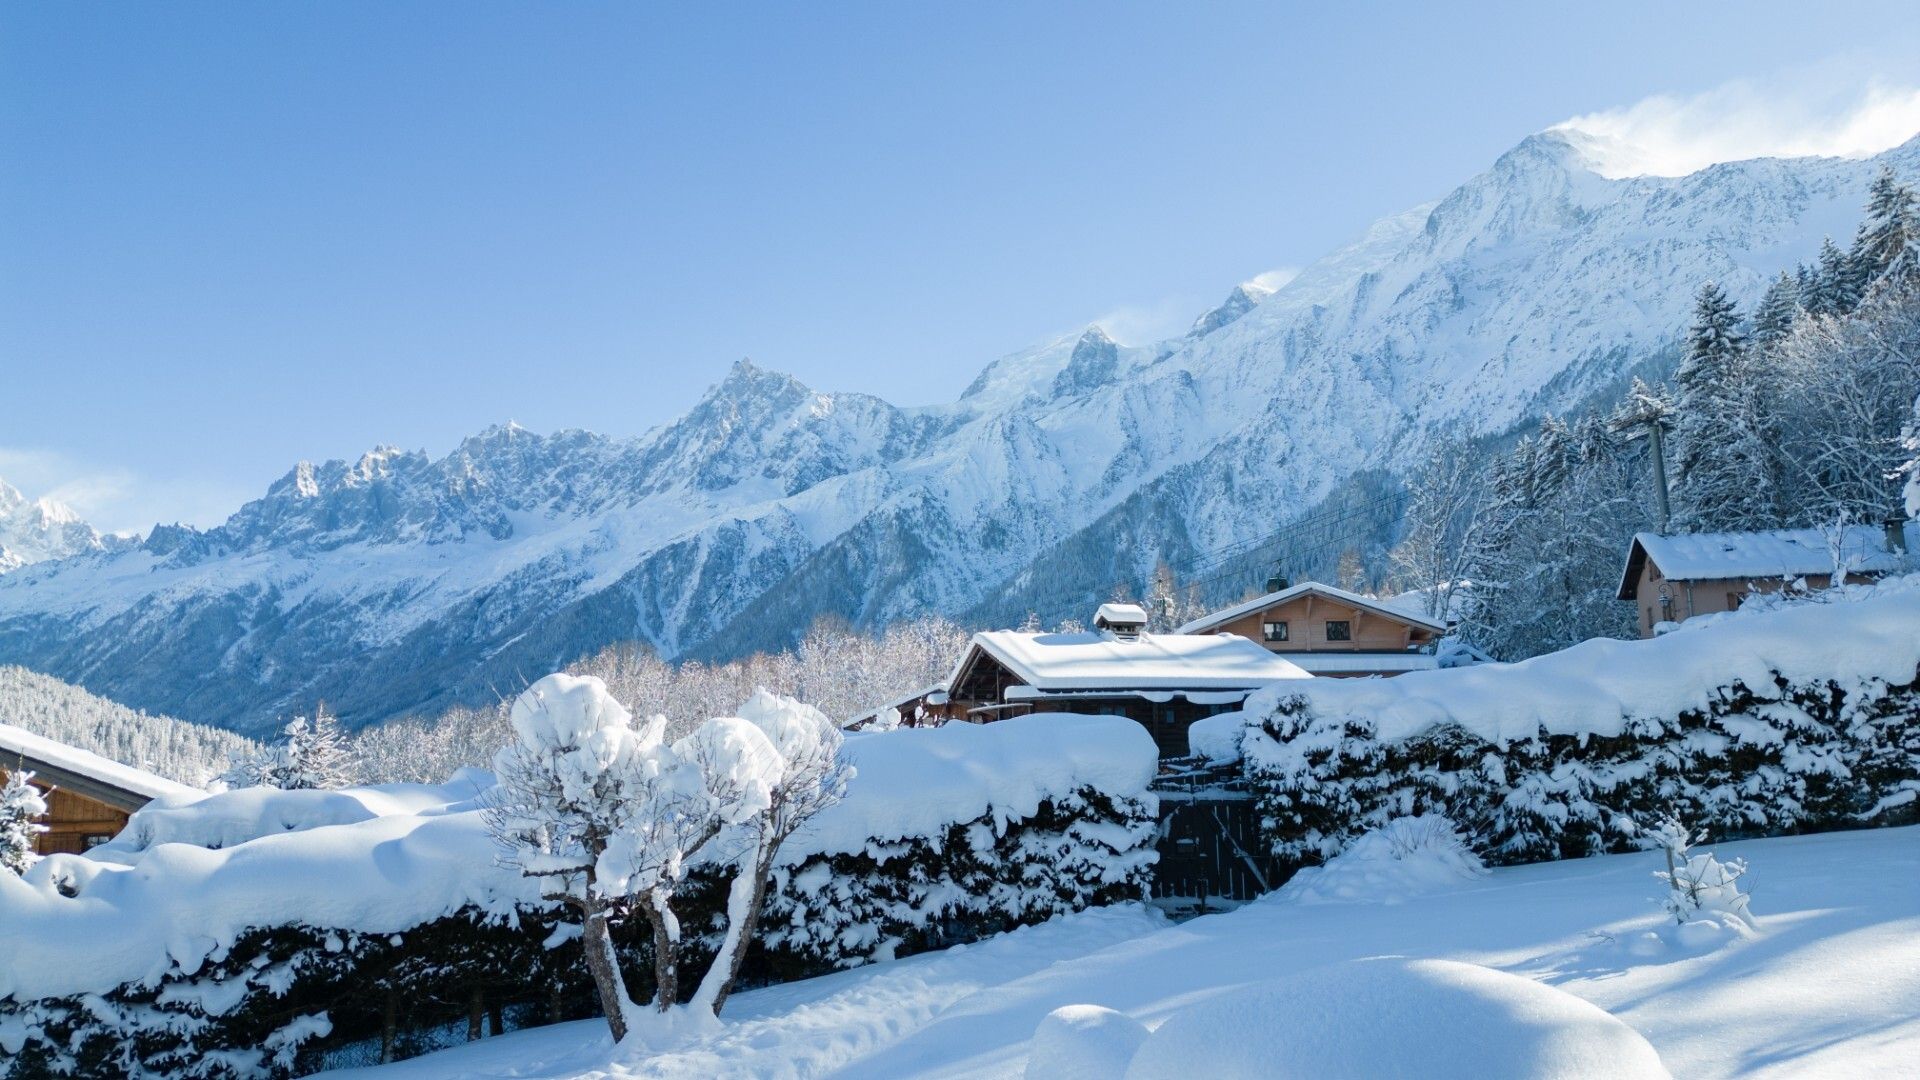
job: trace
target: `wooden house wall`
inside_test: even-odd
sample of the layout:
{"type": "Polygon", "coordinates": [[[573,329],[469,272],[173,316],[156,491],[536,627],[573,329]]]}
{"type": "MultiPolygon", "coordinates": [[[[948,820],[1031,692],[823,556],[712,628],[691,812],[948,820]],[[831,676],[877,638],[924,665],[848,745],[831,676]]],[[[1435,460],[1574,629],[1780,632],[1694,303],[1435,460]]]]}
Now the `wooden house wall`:
{"type": "MultiPolygon", "coordinates": [[[[45,794],[50,813],[40,821],[50,829],[39,836],[35,849],[41,854],[84,852],[93,843],[110,838],[124,828],[130,816],[128,812],[83,795],[57,788],[49,791],[49,786],[36,779],[32,784],[45,794]]],[[[0,782],[4,782],[7,773],[0,769],[0,782]]]]}
{"type": "Polygon", "coordinates": [[[1292,598],[1266,610],[1254,612],[1217,628],[1216,632],[1227,632],[1245,637],[1276,653],[1313,652],[1366,652],[1401,651],[1432,640],[1432,632],[1391,617],[1329,597],[1308,593],[1292,598]],[[1287,621],[1290,633],[1287,641],[1273,642],[1265,640],[1264,623],[1271,621],[1287,621]],[[1329,641],[1325,633],[1328,620],[1347,621],[1351,634],[1351,641],[1329,641]]]}

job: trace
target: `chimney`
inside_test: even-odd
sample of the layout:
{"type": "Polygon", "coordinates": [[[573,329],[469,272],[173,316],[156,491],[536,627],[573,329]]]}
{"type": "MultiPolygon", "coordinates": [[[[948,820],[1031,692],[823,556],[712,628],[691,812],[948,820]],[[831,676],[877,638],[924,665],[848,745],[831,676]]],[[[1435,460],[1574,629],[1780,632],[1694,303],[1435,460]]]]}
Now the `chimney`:
{"type": "Polygon", "coordinates": [[[1288,577],[1281,575],[1276,575],[1269,578],[1266,583],[1266,592],[1271,593],[1282,591],[1290,587],[1290,581],[1288,577]]]}
{"type": "Polygon", "coordinates": [[[1122,640],[1134,640],[1138,639],[1147,621],[1146,611],[1137,604],[1110,602],[1099,606],[1093,621],[1096,629],[1110,633],[1116,638],[1122,640]]]}
{"type": "Polygon", "coordinates": [[[1886,550],[1895,557],[1903,557],[1908,553],[1905,535],[1906,520],[1896,517],[1892,517],[1885,520],[1883,524],[1886,550]]]}

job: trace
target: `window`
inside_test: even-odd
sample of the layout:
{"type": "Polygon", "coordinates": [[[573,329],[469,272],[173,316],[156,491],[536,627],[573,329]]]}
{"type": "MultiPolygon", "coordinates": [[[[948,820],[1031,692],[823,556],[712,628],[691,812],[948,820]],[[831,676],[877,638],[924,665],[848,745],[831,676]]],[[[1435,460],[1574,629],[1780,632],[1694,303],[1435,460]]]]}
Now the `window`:
{"type": "Polygon", "coordinates": [[[84,836],[83,844],[86,849],[91,849],[106,843],[112,839],[112,834],[88,834],[84,836]]]}
{"type": "Polygon", "coordinates": [[[1288,625],[1287,621],[1268,621],[1263,623],[1263,629],[1265,640],[1269,642],[1284,642],[1289,640],[1288,625]]]}
{"type": "Polygon", "coordinates": [[[1330,620],[1325,623],[1326,640],[1330,642],[1346,642],[1351,640],[1350,622],[1345,620],[1330,620]]]}

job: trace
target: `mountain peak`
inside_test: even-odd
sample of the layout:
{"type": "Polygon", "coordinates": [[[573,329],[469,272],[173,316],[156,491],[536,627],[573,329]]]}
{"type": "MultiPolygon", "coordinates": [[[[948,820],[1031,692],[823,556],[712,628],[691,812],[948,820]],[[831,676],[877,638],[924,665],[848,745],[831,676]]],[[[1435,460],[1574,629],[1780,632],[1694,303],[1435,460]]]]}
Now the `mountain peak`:
{"type": "Polygon", "coordinates": [[[1189,339],[1201,337],[1237,320],[1275,291],[1253,280],[1236,285],[1221,304],[1199,316],[1186,335],[1189,339]]]}

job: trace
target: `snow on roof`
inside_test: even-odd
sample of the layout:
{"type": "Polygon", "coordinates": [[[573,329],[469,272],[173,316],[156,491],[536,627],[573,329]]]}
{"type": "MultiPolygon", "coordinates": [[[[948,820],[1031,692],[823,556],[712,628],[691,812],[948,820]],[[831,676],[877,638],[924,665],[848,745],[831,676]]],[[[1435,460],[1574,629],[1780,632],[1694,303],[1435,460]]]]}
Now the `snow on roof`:
{"type": "Polygon", "coordinates": [[[1110,625],[1121,625],[1136,626],[1143,625],[1149,620],[1146,611],[1139,604],[1110,602],[1101,604],[1097,610],[1095,618],[1095,626],[1110,625]]]}
{"type": "MultiPolygon", "coordinates": [[[[1744,532],[1693,533],[1667,536],[1649,532],[1635,533],[1623,574],[1620,596],[1630,600],[1642,553],[1651,560],[1665,578],[1684,580],[1722,580],[1794,577],[1833,572],[1835,555],[1826,529],[1810,528],[1744,532]]],[[[1838,534],[1840,554],[1847,560],[1849,573],[1882,574],[1897,572],[1906,566],[1906,557],[1888,552],[1885,530],[1880,526],[1856,525],[1847,527],[1838,534]]],[[[1920,524],[1909,521],[1903,527],[1908,553],[1920,542],[1920,524]]]]}
{"type": "Polygon", "coordinates": [[[1203,617],[1179,628],[1178,632],[1184,634],[1203,633],[1252,613],[1281,604],[1308,593],[1314,593],[1391,618],[1442,633],[1448,628],[1420,610],[1409,610],[1404,606],[1395,606],[1381,599],[1363,596],[1333,586],[1311,581],[1305,581],[1285,589],[1263,595],[1203,617]]]}
{"type": "Polygon", "coordinates": [[[186,800],[197,799],[206,795],[204,791],[7,724],[0,724],[0,768],[17,758],[25,760],[30,770],[36,763],[78,775],[106,786],[150,799],[186,800]]]}
{"type": "MultiPolygon", "coordinates": [[[[1295,664],[1238,635],[1143,634],[1132,640],[1097,631],[1070,633],[1029,633],[1014,631],[990,631],[974,635],[974,647],[989,654],[1029,685],[1044,690],[1151,689],[1241,689],[1283,679],[1310,678],[1309,674],[1295,664]]],[[[963,673],[969,659],[964,656],[949,685],[963,673]]]]}

